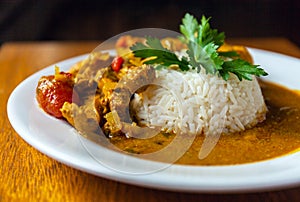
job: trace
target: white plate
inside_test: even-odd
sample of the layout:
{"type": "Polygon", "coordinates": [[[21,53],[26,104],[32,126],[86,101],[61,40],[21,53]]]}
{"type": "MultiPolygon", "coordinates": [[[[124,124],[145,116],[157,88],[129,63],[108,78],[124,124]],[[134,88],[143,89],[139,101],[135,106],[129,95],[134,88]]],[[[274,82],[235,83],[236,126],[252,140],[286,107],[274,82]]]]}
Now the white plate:
{"type": "MultiPolygon", "coordinates": [[[[126,183],[142,186],[168,190],[190,192],[236,192],[263,191],[300,185],[300,152],[274,159],[260,162],[240,165],[228,166],[200,166],[166,165],[159,163],[138,159],[119,153],[96,146],[91,142],[83,139],[69,125],[62,121],[49,116],[40,110],[35,100],[35,89],[39,78],[43,75],[53,74],[54,68],[54,64],[34,74],[25,80],[14,90],[9,99],[7,107],[9,120],[16,131],[21,137],[31,145],[43,153],[65,164],[80,170],[102,177],[126,183]],[[107,166],[96,160],[95,156],[91,155],[91,152],[84,147],[90,146],[103,158],[109,159],[113,162],[115,166],[124,166],[128,169],[135,168],[149,168],[157,166],[165,168],[154,172],[136,174],[121,172],[114,168],[107,166]],[[131,163],[123,164],[123,160],[129,158],[131,163]]],[[[265,79],[279,83],[293,89],[300,89],[299,74],[300,76],[300,60],[295,58],[271,52],[255,49],[250,49],[256,64],[260,64],[270,75],[265,79]]],[[[81,56],[69,59],[56,64],[63,70],[68,70],[72,64],[83,59],[88,55],[81,56]]]]}

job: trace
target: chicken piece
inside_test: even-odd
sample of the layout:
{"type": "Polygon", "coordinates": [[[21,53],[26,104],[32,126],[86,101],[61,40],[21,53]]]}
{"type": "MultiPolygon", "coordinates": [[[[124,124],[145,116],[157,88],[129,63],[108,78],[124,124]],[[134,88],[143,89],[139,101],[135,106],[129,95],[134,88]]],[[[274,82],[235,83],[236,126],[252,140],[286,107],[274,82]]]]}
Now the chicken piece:
{"type": "Polygon", "coordinates": [[[89,79],[94,77],[98,71],[102,68],[104,68],[110,65],[113,59],[114,58],[110,56],[109,53],[106,53],[94,51],[85,59],[79,62],[72,66],[69,72],[74,74],[75,75],[76,75],[75,79],[75,83],[79,80],[84,78],[85,79],[89,79]]]}
{"type": "MultiPolygon", "coordinates": [[[[80,98],[81,104],[79,105],[66,102],[62,107],[60,111],[61,111],[63,117],[79,131],[82,133],[88,133],[97,131],[99,128],[99,124],[102,120],[103,114],[106,110],[108,103],[101,103],[100,95],[98,93],[98,80],[107,75],[103,75],[111,68],[107,67],[111,64],[112,58],[109,54],[105,53],[97,52],[92,52],[88,58],[76,64],[70,71],[75,75],[74,82],[74,88],[80,98]]],[[[118,80],[115,75],[111,75],[117,80],[118,80]]]]}
{"type": "Polygon", "coordinates": [[[131,119],[129,115],[129,105],[130,99],[134,92],[141,88],[145,87],[153,82],[156,76],[155,75],[155,71],[153,67],[148,65],[144,65],[141,67],[137,68],[133,70],[129,70],[127,74],[120,80],[113,93],[110,101],[110,105],[111,111],[116,111],[118,115],[121,122],[132,123],[131,119]]]}
{"type": "Polygon", "coordinates": [[[123,77],[121,79],[114,90],[109,103],[111,112],[105,115],[107,121],[104,126],[104,131],[110,131],[110,135],[113,135],[122,133],[128,136],[137,136],[142,134],[147,135],[157,134],[158,130],[140,128],[137,124],[133,122],[130,116],[130,101],[131,97],[135,92],[144,88],[152,83],[156,77],[155,70],[152,66],[148,65],[144,65],[135,69],[129,70],[127,74],[123,77]]]}
{"type": "Polygon", "coordinates": [[[76,105],[78,104],[65,102],[62,108],[61,107],[62,116],[81,133],[83,134],[87,134],[96,132],[99,128],[99,124],[101,117],[98,112],[96,108],[95,99],[96,101],[95,97],[89,97],[89,99],[85,101],[86,102],[82,105],[80,106],[76,105]]]}

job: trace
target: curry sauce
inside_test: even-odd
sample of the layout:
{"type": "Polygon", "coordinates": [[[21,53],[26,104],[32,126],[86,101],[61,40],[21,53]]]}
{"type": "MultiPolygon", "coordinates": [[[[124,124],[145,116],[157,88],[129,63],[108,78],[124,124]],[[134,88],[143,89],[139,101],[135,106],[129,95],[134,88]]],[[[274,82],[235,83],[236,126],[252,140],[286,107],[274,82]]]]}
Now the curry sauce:
{"type": "MultiPolygon", "coordinates": [[[[216,145],[209,155],[206,158],[199,160],[198,155],[204,139],[204,135],[197,135],[192,145],[180,159],[175,164],[200,165],[224,165],[239,164],[265,160],[284,155],[295,151],[300,148],[300,93],[269,82],[259,81],[265,101],[268,108],[267,117],[265,121],[257,125],[253,128],[241,132],[230,134],[222,134],[216,145]]],[[[140,154],[144,154],[158,151],[168,145],[174,138],[176,134],[168,133],[161,133],[150,139],[141,139],[127,138],[123,136],[114,137],[110,141],[120,149],[129,153],[140,154]]]]}

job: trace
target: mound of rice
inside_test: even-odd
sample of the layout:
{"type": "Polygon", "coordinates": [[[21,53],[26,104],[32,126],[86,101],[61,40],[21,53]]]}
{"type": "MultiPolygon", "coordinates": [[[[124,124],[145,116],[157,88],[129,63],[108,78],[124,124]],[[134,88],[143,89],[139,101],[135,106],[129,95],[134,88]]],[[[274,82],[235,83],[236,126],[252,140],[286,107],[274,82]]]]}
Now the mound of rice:
{"type": "Polygon", "coordinates": [[[227,133],[241,131],[254,126],[265,119],[265,115],[267,110],[260,88],[255,76],[251,82],[247,80],[239,81],[236,76],[231,75],[229,80],[225,81],[220,77],[210,74],[206,74],[204,69],[199,73],[191,71],[185,72],[167,69],[156,71],[156,81],[140,94],[135,94],[131,103],[140,124],[148,126],[157,126],[162,127],[164,131],[171,132],[180,132],[198,134],[212,135],[220,132],[227,133]]]}

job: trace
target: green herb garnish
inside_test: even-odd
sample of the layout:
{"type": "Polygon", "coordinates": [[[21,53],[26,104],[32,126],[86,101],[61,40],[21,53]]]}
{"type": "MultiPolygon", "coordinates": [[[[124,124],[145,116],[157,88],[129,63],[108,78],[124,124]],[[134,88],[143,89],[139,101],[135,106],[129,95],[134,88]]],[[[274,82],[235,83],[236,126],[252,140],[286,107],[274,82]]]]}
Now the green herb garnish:
{"type": "Polygon", "coordinates": [[[210,18],[202,17],[200,25],[195,17],[187,13],[181,22],[180,29],[182,36],[179,38],[187,45],[188,49],[186,53],[188,57],[181,57],[181,59],[173,52],[163,47],[159,39],[150,37],[146,37],[146,43],[137,43],[130,47],[136,57],[145,58],[150,58],[144,63],[149,64],[157,64],[161,68],[167,68],[171,65],[177,65],[183,72],[192,69],[196,69],[199,73],[201,68],[205,69],[207,73],[220,75],[223,79],[227,81],[231,73],[235,74],[239,80],[245,79],[248,80],[252,80],[252,75],[259,76],[264,76],[268,75],[262,68],[258,68],[258,65],[253,65],[246,61],[240,58],[238,54],[234,51],[222,52],[218,52],[218,48],[224,44],[225,36],[223,32],[219,33],[216,29],[211,29],[209,22],[210,18]]]}
{"type": "Polygon", "coordinates": [[[150,37],[146,37],[146,45],[142,43],[137,43],[133,45],[130,49],[134,51],[133,52],[136,57],[145,58],[153,57],[153,59],[149,60],[146,61],[145,64],[160,64],[159,68],[160,67],[168,67],[171,65],[178,65],[181,70],[186,71],[190,69],[189,65],[189,61],[185,58],[179,59],[176,54],[167,49],[163,47],[159,39],[150,37]]]}

